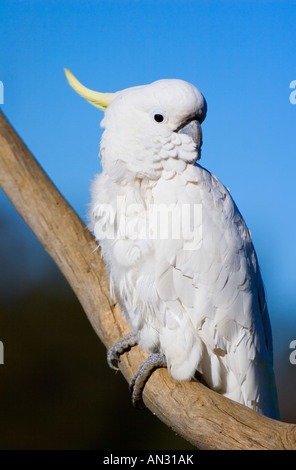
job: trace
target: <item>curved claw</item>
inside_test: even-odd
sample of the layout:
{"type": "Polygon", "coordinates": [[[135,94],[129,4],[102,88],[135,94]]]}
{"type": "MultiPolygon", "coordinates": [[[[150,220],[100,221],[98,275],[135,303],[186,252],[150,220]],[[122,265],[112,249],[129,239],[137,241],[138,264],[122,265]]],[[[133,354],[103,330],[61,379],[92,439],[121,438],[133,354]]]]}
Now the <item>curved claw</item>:
{"type": "Polygon", "coordinates": [[[119,370],[118,363],[120,359],[120,355],[115,347],[114,347],[115,345],[109,349],[107,353],[107,362],[109,367],[114,370],[119,370]]]}
{"type": "Polygon", "coordinates": [[[119,340],[108,350],[107,355],[107,362],[110,368],[114,370],[118,370],[119,369],[118,364],[120,360],[120,356],[125,352],[129,350],[129,349],[137,344],[137,334],[134,332],[130,332],[130,333],[124,336],[119,340]]]}
{"type": "Polygon", "coordinates": [[[164,354],[160,353],[152,353],[141,365],[137,371],[132,377],[130,381],[129,388],[132,393],[132,402],[134,407],[140,409],[144,409],[144,404],[142,399],[142,395],[144,387],[147,381],[152,373],[155,369],[163,367],[167,367],[166,359],[164,354]]]}

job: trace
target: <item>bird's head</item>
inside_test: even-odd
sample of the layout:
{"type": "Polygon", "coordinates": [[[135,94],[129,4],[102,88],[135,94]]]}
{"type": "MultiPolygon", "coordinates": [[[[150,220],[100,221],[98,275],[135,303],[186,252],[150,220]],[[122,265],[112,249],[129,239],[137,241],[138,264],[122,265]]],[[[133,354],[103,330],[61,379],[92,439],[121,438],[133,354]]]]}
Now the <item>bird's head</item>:
{"type": "Polygon", "coordinates": [[[105,111],[105,115],[101,125],[106,129],[103,135],[101,146],[102,164],[109,168],[117,162],[124,163],[130,171],[152,177],[156,177],[160,170],[178,170],[187,163],[192,163],[199,159],[202,142],[201,124],[205,118],[207,108],[205,99],[196,87],[186,81],[175,79],[166,79],[157,81],[150,84],[126,89],[115,93],[101,93],[90,90],[83,86],[69,71],[65,70],[69,84],[82,96],[95,106],[105,111]]]}

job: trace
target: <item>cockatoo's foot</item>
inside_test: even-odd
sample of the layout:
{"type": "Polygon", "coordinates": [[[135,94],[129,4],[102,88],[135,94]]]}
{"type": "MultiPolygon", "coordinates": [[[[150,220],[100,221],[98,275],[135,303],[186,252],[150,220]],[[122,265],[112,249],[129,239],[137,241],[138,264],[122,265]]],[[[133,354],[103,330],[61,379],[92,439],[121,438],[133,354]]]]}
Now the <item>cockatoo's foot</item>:
{"type": "Polygon", "coordinates": [[[154,370],[163,367],[167,367],[167,364],[165,355],[160,353],[153,353],[142,363],[138,370],[131,379],[129,387],[132,393],[132,401],[133,405],[137,408],[143,408],[142,394],[145,384],[154,370]]]}
{"type": "Polygon", "coordinates": [[[124,336],[119,340],[108,350],[107,355],[107,362],[110,368],[115,369],[113,370],[118,370],[118,363],[120,359],[120,356],[125,352],[126,352],[132,347],[138,344],[138,340],[137,335],[135,332],[130,332],[130,333],[124,336]]]}

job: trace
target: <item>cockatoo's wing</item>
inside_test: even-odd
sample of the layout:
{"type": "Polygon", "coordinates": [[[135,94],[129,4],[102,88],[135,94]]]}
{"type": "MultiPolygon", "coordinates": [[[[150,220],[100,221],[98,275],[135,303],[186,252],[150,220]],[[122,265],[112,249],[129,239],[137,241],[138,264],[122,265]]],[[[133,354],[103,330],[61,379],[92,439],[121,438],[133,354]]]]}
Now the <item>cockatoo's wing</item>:
{"type": "MultiPolygon", "coordinates": [[[[159,256],[163,261],[157,267],[157,275],[156,288],[159,296],[166,304],[166,320],[168,328],[164,330],[162,343],[169,342],[170,331],[179,328],[180,334],[188,337],[188,351],[182,351],[189,356],[179,370],[172,371],[172,375],[181,378],[196,367],[203,375],[209,386],[229,397],[274,417],[278,416],[272,364],[272,337],[262,281],[255,252],[251,240],[249,232],[227,189],[212,175],[200,166],[190,168],[191,175],[186,175],[187,181],[185,191],[183,185],[177,184],[175,195],[176,201],[183,201],[183,204],[202,205],[202,215],[193,219],[194,229],[192,233],[200,233],[200,239],[195,240],[194,249],[190,249],[189,239],[180,244],[180,240],[163,240],[158,244],[159,256]],[[178,187],[183,189],[178,195],[178,187]]],[[[175,343],[171,358],[167,355],[168,362],[176,363],[174,354],[181,355],[175,343]]],[[[161,200],[160,187],[155,197],[161,200]]]]}

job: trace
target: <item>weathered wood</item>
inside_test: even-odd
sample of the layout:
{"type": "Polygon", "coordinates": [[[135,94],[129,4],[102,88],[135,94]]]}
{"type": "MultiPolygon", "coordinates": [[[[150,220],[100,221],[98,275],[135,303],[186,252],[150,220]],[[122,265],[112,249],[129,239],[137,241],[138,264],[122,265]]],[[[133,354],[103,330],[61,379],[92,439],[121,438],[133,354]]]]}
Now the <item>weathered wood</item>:
{"type": "MultiPolygon", "coordinates": [[[[96,333],[108,348],[125,333],[129,331],[128,326],[123,322],[118,305],[111,304],[107,277],[97,244],[84,224],[55,187],[1,112],[0,113],[0,184],[10,200],[54,260],[72,287],[83,307],[96,333]]],[[[178,382],[169,377],[165,369],[154,371],[146,386],[144,393],[144,401],[148,408],[171,428],[198,448],[205,449],[296,449],[296,425],[280,422],[264,417],[245,407],[223,397],[207,388],[198,382],[178,382]]],[[[128,381],[146,356],[138,347],[134,347],[130,352],[124,355],[119,367],[128,381]]]]}

